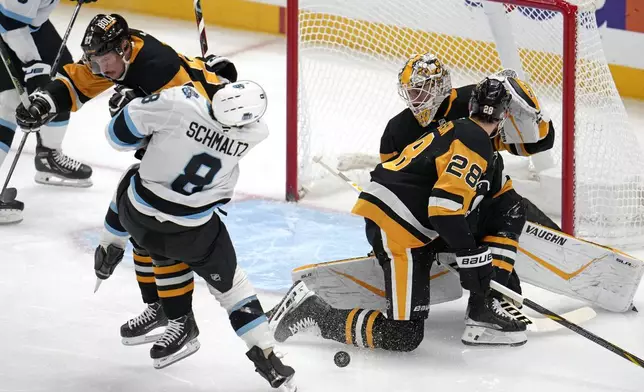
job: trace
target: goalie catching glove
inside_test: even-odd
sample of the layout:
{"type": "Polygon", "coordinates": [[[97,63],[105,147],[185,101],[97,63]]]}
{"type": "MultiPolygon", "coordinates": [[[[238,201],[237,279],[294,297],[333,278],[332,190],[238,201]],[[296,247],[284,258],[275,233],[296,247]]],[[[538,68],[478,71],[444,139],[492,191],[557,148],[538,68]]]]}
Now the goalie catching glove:
{"type": "Polygon", "coordinates": [[[511,77],[506,77],[504,83],[506,90],[511,94],[512,98],[509,111],[510,115],[507,122],[505,121],[500,131],[502,141],[507,144],[518,144],[535,143],[542,139],[542,132],[540,132],[540,127],[545,126],[547,127],[550,120],[544,113],[534,92],[528,84],[518,79],[511,77]]]}

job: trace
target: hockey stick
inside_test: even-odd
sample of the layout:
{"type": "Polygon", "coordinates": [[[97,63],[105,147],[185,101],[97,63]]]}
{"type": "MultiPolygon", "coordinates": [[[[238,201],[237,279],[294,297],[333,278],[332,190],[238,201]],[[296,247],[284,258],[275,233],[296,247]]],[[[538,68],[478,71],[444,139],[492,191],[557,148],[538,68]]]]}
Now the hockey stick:
{"type": "MultiPolygon", "coordinates": [[[[29,101],[21,82],[15,77],[16,73],[15,69],[6,45],[2,39],[0,39],[0,57],[2,60],[23,105],[29,105],[29,101]]],[[[23,136],[17,152],[15,156],[0,193],[0,201],[7,203],[13,201],[17,196],[17,190],[13,188],[8,189],[8,184],[16,165],[18,159],[24,147],[28,133],[26,131],[23,136]]]]}
{"type": "Polygon", "coordinates": [[[353,181],[340,171],[332,169],[329,165],[324,162],[320,156],[316,156],[312,158],[314,162],[320,165],[331,174],[338,178],[342,180],[350,186],[359,193],[363,191],[362,187],[353,181]]]}
{"type": "Polygon", "coordinates": [[[201,0],[194,0],[193,5],[195,13],[196,21],[198,29],[202,56],[205,57],[208,51],[208,45],[205,27],[205,22],[203,16],[201,4],[201,0]]]}
{"type": "MultiPolygon", "coordinates": [[[[492,289],[511,299],[522,304],[547,317],[551,320],[565,327],[597,344],[606,349],[635,364],[644,368],[644,360],[592,333],[567,319],[566,318],[551,311],[529,299],[517,293],[494,281],[490,281],[490,286],[492,289]]],[[[453,264],[440,263],[455,273],[459,273],[453,264]]]]}
{"type": "MultiPolygon", "coordinates": [[[[554,322],[548,318],[529,317],[525,315],[518,309],[514,308],[515,313],[518,313],[514,317],[518,319],[527,318],[526,324],[534,324],[534,331],[547,332],[558,330],[564,327],[554,322]]],[[[331,174],[340,179],[358,193],[362,192],[363,188],[339,171],[333,169],[323,161],[321,157],[317,156],[312,159],[331,174]]],[[[564,314],[568,320],[571,320],[577,323],[582,323],[594,318],[596,315],[595,311],[588,307],[583,307],[564,314]]],[[[452,272],[457,273],[456,271],[452,270],[452,272]]],[[[507,298],[514,299],[512,297],[507,298]]]]}
{"type": "MultiPolygon", "coordinates": [[[[7,49],[6,44],[0,39],[0,56],[20,97],[21,102],[25,108],[29,107],[30,102],[20,81],[15,76],[16,74],[7,49]]],[[[7,188],[25,144],[28,136],[30,132],[24,132],[20,143],[0,193],[0,199],[4,202],[11,201],[17,197],[17,191],[13,191],[7,192],[7,188]]],[[[69,23],[56,57],[50,71],[49,79],[52,79],[56,73],[59,64],[70,33],[84,0],[78,0],[71,19],[69,23]]]]}

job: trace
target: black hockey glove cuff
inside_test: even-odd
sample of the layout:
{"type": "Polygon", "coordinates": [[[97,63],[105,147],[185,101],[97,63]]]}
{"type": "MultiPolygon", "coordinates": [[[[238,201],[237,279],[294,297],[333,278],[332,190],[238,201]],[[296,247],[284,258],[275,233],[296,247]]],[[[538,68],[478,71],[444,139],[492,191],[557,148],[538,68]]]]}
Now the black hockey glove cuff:
{"type": "Polygon", "coordinates": [[[109,101],[109,109],[111,117],[113,117],[117,114],[130,102],[134,99],[140,97],[145,96],[136,90],[123,86],[118,86],[115,88],[115,92],[112,96],[109,101]]]}
{"type": "Polygon", "coordinates": [[[116,267],[121,261],[124,254],[124,250],[112,244],[109,244],[106,250],[102,245],[97,246],[94,257],[95,265],[94,267],[96,276],[100,279],[104,280],[110,277],[116,267]]]}
{"type": "Polygon", "coordinates": [[[477,248],[459,251],[455,252],[456,261],[459,267],[459,272],[461,284],[463,288],[472,292],[483,295],[489,290],[490,281],[494,276],[494,270],[492,264],[492,255],[487,246],[481,246],[477,248]]]}

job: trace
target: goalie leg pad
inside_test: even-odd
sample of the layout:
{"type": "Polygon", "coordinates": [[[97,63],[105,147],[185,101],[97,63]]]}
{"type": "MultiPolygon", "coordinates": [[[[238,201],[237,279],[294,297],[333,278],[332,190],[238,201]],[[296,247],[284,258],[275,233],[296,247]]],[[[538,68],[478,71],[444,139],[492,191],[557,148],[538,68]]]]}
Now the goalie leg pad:
{"type": "Polygon", "coordinates": [[[610,311],[623,312],[631,309],[633,299],[644,273],[644,262],[617,250],[573,237],[561,232],[527,221],[520,239],[516,267],[518,273],[522,280],[542,288],[574,298],[586,301],[610,311]]]}

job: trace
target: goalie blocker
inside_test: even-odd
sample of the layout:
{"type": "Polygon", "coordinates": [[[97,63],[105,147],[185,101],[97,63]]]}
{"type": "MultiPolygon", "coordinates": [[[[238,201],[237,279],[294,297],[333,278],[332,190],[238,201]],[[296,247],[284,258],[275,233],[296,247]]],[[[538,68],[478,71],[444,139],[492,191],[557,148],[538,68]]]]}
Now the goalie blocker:
{"type": "MultiPolygon", "coordinates": [[[[644,272],[644,262],[612,248],[579,239],[529,221],[525,225],[520,239],[515,267],[521,280],[553,292],[577,299],[613,312],[624,312],[632,309],[632,302],[644,272]]],[[[368,256],[303,266],[292,270],[292,281],[302,280],[312,290],[335,308],[351,309],[355,308],[386,309],[384,273],[375,257],[368,256]]],[[[459,299],[463,292],[457,275],[452,274],[440,264],[434,262],[429,274],[430,283],[430,306],[459,299]]],[[[449,254],[438,254],[439,261],[448,259],[449,254]]]]}

